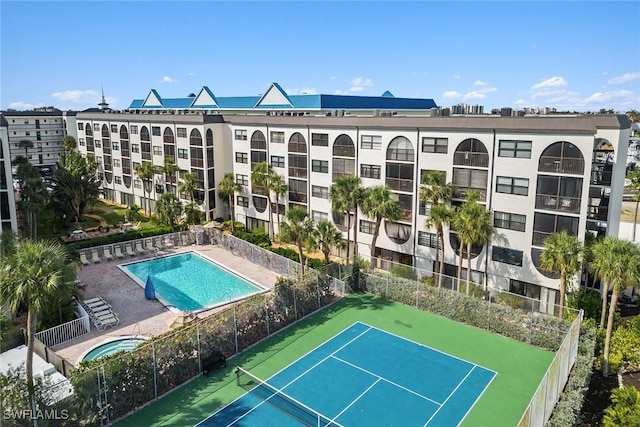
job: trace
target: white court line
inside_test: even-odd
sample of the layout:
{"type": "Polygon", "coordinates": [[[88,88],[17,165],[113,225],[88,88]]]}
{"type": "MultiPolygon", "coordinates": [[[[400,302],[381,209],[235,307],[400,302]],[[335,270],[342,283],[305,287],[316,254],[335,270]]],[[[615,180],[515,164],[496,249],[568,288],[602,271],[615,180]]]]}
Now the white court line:
{"type": "Polygon", "coordinates": [[[379,382],[383,379],[379,378],[373,383],[358,396],[348,405],[339,413],[331,420],[330,425],[332,424],[345,412],[363,396],[379,382]]]}
{"type": "Polygon", "coordinates": [[[477,397],[473,403],[469,408],[465,414],[460,421],[458,425],[459,426],[464,420],[471,411],[480,398],[495,378],[498,375],[495,372],[491,379],[486,385],[483,389],[482,391],[477,397]]]}
{"type": "Polygon", "coordinates": [[[363,368],[333,355],[333,359],[334,359],[351,366],[364,372],[372,376],[388,383],[415,395],[423,399],[433,403],[440,407],[445,403],[441,403],[422,395],[412,390],[394,382],[378,375],[363,368]]]}
{"type": "Polygon", "coordinates": [[[464,382],[466,380],[476,367],[476,365],[474,365],[464,378],[463,378],[449,395],[442,404],[434,413],[424,425],[423,427],[426,427],[437,414],[440,410],[447,402],[464,382]]]}

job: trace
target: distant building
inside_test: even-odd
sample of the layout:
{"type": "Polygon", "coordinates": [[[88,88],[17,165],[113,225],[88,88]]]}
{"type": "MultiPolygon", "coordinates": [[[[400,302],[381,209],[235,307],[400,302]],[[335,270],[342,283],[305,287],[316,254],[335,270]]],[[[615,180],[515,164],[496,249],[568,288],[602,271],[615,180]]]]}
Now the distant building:
{"type": "Polygon", "coordinates": [[[479,115],[484,114],[484,106],[480,105],[472,105],[461,103],[462,104],[453,105],[451,108],[451,114],[462,114],[479,115]]]}
{"type": "Polygon", "coordinates": [[[11,230],[15,233],[18,233],[17,220],[17,216],[15,200],[9,144],[9,140],[7,132],[8,127],[4,116],[0,115],[0,226],[2,230],[11,230]]]}

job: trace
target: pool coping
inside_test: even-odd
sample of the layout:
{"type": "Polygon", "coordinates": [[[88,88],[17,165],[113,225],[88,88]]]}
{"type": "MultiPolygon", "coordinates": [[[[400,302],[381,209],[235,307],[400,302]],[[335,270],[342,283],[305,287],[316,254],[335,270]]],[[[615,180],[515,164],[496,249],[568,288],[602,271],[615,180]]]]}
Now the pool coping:
{"type": "MultiPolygon", "coordinates": [[[[144,290],[146,285],[139,277],[132,273],[125,267],[132,264],[136,264],[187,254],[193,254],[238,277],[257,288],[257,291],[233,299],[227,300],[195,310],[186,311],[197,315],[198,314],[243,300],[253,296],[270,292],[272,290],[268,288],[229,267],[225,266],[205,255],[195,250],[191,250],[174,254],[168,254],[156,256],[140,260],[136,260],[119,264],[116,267],[137,284],[144,290]]],[[[160,294],[156,293],[155,296],[160,303],[172,313],[177,314],[184,311],[176,307],[172,304],[160,294]]]]}
{"type": "MultiPolygon", "coordinates": [[[[120,336],[114,336],[106,338],[104,341],[91,347],[86,350],[78,357],[76,365],[77,366],[84,361],[84,359],[90,352],[99,347],[109,343],[122,340],[135,338],[138,339],[142,339],[147,342],[151,337],[140,335],[122,335],[120,336]]],[[[99,359],[93,359],[90,361],[97,360],[99,359]]]]}

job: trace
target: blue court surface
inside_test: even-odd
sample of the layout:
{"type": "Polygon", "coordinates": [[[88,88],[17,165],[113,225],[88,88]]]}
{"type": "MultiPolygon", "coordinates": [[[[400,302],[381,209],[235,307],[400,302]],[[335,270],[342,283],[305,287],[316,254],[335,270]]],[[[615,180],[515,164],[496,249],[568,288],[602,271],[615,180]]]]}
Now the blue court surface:
{"type": "Polygon", "coordinates": [[[362,323],[358,322],[338,334],[262,383],[242,370],[238,375],[239,382],[251,390],[199,423],[197,427],[214,426],[293,426],[310,425],[317,426],[456,426],[460,424],[495,376],[496,372],[362,323]]]}

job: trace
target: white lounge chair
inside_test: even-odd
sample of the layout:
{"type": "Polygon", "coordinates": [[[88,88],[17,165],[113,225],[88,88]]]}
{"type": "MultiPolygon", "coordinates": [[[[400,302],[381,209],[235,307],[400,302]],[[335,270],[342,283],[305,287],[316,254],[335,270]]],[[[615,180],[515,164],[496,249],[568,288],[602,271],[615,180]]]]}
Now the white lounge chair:
{"type": "Polygon", "coordinates": [[[115,256],[119,259],[123,258],[125,256],[122,252],[122,249],[120,245],[116,246],[115,246],[114,250],[115,256]]]}
{"type": "Polygon", "coordinates": [[[136,254],[133,250],[133,249],[130,244],[126,244],[128,245],[125,245],[125,253],[128,255],[135,258],[136,254]]]}
{"type": "Polygon", "coordinates": [[[146,253],[147,252],[142,245],[142,241],[137,241],[135,244],[135,249],[137,254],[141,255],[146,253]]]}
{"type": "Polygon", "coordinates": [[[109,247],[104,247],[103,254],[104,258],[109,261],[114,259],[113,255],[111,253],[111,248],[109,247]]]}
{"type": "Polygon", "coordinates": [[[95,263],[97,263],[101,262],[101,260],[100,258],[97,250],[93,250],[92,252],[92,256],[91,260],[95,263]]]}
{"type": "Polygon", "coordinates": [[[115,315],[111,315],[109,316],[97,319],[94,319],[94,324],[97,328],[97,329],[101,331],[105,330],[107,326],[113,327],[117,326],[119,324],[119,320],[115,315]]]}
{"type": "Polygon", "coordinates": [[[114,314],[113,313],[113,312],[109,306],[104,305],[98,307],[94,309],[91,309],[89,315],[93,318],[99,318],[114,314]]]}
{"type": "Polygon", "coordinates": [[[90,263],[86,256],[86,254],[83,250],[83,252],[80,252],[80,260],[83,265],[89,265],[90,263]]]}
{"type": "Polygon", "coordinates": [[[93,303],[99,302],[100,301],[104,302],[104,300],[100,297],[96,297],[91,299],[83,300],[83,301],[85,305],[89,305],[93,303]]]}

